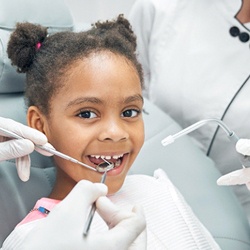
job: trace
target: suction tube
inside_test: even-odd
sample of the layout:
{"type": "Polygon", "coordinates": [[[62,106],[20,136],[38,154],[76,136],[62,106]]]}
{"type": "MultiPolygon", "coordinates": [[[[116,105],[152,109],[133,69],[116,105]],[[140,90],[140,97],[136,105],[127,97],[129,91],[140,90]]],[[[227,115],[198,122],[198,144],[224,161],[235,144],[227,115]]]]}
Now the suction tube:
{"type": "Polygon", "coordinates": [[[235,145],[239,139],[239,137],[231,130],[230,130],[224,122],[216,118],[208,118],[210,119],[205,119],[198,122],[188,127],[173,135],[170,135],[163,139],[161,142],[163,146],[166,146],[172,143],[178,138],[182,137],[182,136],[187,134],[207,124],[208,123],[212,122],[216,123],[224,130],[228,137],[230,141],[232,141],[235,145]]]}
{"type": "MultiPolygon", "coordinates": [[[[174,142],[176,139],[181,137],[205,125],[208,123],[213,122],[219,125],[225,132],[230,141],[235,145],[239,139],[239,138],[235,133],[234,131],[230,130],[226,124],[222,121],[220,119],[214,118],[208,118],[210,119],[205,119],[198,122],[188,127],[173,135],[170,135],[164,138],[161,142],[163,146],[166,146],[174,142]]],[[[239,159],[242,166],[246,167],[250,167],[250,157],[246,155],[238,154],[239,159]]]]}

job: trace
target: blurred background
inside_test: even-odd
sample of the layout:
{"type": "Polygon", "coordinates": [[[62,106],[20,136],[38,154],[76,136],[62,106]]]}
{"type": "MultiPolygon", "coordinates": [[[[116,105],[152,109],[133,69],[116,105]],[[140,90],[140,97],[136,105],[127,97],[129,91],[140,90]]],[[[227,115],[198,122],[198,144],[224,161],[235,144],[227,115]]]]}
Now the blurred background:
{"type": "Polygon", "coordinates": [[[131,7],[135,0],[125,0],[121,1],[115,0],[65,0],[71,11],[74,19],[75,23],[92,23],[97,21],[98,20],[102,20],[111,19],[122,13],[127,17],[128,14],[131,7]]]}

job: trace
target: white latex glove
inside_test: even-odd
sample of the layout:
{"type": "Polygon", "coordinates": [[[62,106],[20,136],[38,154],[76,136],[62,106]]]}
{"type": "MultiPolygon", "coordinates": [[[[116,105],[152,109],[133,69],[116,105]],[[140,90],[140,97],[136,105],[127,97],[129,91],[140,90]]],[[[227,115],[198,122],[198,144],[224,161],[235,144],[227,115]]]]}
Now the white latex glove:
{"type": "Polygon", "coordinates": [[[241,154],[243,155],[250,156],[250,140],[248,139],[239,139],[236,144],[236,151],[241,154]]]}
{"type": "Polygon", "coordinates": [[[78,250],[100,250],[123,250],[134,249],[142,250],[146,248],[128,248],[145,228],[145,217],[140,209],[130,212],[120,212],[105,196],[101,200],[97,198],[107,194],[107,186],[100,183],[92,183],[88,181],[80,181],[65,199],[55,206],[46,219],[41,219],[32,230],[28,232],[26,237],[18,249],[57,250],[67,250],[71,249],[78,250]],[[88,215],[91,204],[97,200],[97,208],[103,218],[112,228],[105,233],[100,233],[90,232],[85,238],[83,235],[84,224],[88,215]]]}
{"type": "MultiPolygon", "coordinates": [[[[142,207],[140,206],[136,206],[130,211],[126,211],[118,209],[107,197],[100,197],[97,201],[97,209],[100,215],[106,222],[110,229],[107,233],[102,234],[102,238],[101,241],[107,241],[106,249],[115,250],[143,250],[147,248],[147,243],[146,232],[145,228],[146,224],[142,207]],[[118,239],[120,240],[113,240],[118,239]]],[[[95,241],[92,249],[97,249],[99,242],[95,241]]],[[[95,235],[92,235],[94,240],[95,235]]]]}
{"type": "MultiPolygon", "coordinates": [[[[27,139],[15,139],[9,138],[5,135],[0,132],[0,161],[16,158],[16,163],[17,171],[19,176],[22,181],[28,181],[30,174],[30,159],[29,154],[34,151],[34,143],[40,145],[44,145],[47,143],[47,139],[45,135],[39,131],[14,121],[10,119],[0,117],[0,128],[3,128],[15,133],[27,139]]],[[[47,155],[49,154],[44,152],[38,151],[43,154],[47,155]]]]}
{"type": "MultiPolygon", "coordinates": [[[[220,185],[241,185],[245,184],[250,191],[250,169],[249,167],[245,168],[243,165],[243,168],[232,172],[225,175],[221,177],[217,180],[217,184],[220,185]]],[[[239,139],[236,144],[236,151],[241,154],[246,156],[250,156],[250,140],[248,139],[239,139]]]]}

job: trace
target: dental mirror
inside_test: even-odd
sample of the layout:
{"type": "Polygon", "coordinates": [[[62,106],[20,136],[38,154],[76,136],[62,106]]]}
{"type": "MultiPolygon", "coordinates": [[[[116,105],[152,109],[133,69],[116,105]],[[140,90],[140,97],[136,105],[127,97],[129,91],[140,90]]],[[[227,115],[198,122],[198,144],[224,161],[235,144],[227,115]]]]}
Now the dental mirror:
{"type": "Polygon", "coordinates": [[[106,160],[102,158],[102,160],[105,162],[103,162],[99,164],[98,164],[96,168],[98,172],[102,173],[112,170],[114,167],[114,163],[110,162],[109,162],[106,160]]]}
{"type": "MultiPolygon", "coordinates": [[[[103,158],[101,159],[105,162],[103,162],[97,165],[96,170],[101,173],[103,173],[100,183],[105,183],[106,178],[107,174],[108,171],[113,169],[114,167],[114,163],[110,162],[109,162],[103,158]]],[[[90,228],[96,209],[96,207],[95,203],[93,203],[85,225],[83,233],[84,237],[86,237],[90,228]]]]}

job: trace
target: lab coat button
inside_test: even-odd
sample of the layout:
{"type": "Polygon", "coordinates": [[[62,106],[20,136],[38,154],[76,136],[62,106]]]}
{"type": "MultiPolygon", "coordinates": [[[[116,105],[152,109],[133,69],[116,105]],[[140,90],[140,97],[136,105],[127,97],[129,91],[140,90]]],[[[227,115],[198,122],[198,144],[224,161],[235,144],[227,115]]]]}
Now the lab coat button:
{"type": "Polygon", "coordinates": [[[241,32],[243,33],[240,33],[239,37],[240,41],[244,42],[244,43],[249,41],[249,37],[250,38],[248,33],[244,32],[241,32]]]}
{"type": "Polygon", "coordinates": [[[240,34],[240,31],[238,27],[234,26],[232,27],[231,27],[229,31],[231,35],[231,36],[236,37],[240,34]]]}

